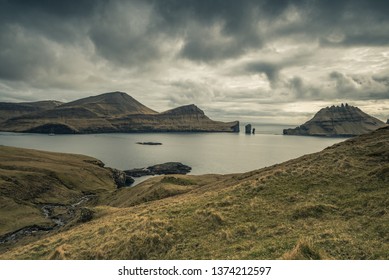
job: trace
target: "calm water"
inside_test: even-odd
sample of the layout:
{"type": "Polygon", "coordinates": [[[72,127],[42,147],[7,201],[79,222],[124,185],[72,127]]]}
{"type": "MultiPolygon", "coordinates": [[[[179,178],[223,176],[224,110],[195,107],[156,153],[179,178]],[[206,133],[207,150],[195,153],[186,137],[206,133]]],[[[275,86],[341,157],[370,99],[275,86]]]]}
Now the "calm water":
{"type": "Polygon", "coordinates": [[[344,140],[339,138],[304,137],[296,136],[286,136],[280,135],[280,128],[276,126],[266,126],[260,127],[256,126],[257,133],[253,135],[222,133],[164,133],[120,134],[70,135],[58,135],[52,136],[37,134],[0,133],[0,145],[21,147],[60,152],[84,154],[100,159],[108,166],[124,170],[148,166],[169,161],[179,161],[192,167],[192,174],[201,174],[214,173],[223,174],[250,171],[298,157],[302,155],[319,151],[328,146],[344,140]],[[160,146],[137,145],[136,142],[147,142],[145,141],[160,142],[164,144],[160,146]]]}

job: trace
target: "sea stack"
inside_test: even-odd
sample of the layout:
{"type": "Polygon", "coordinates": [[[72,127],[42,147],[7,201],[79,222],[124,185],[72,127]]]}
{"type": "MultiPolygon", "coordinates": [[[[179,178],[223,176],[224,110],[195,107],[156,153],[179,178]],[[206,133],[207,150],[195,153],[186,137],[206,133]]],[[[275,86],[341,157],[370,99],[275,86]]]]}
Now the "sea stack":
{"type": "Polygon", "coordinates": [[[319,136],[342,137],[349,137],[364,134],[385,126],[387,125],[378,119],[371,116],[365,113],[358,108],[353,106],[350,106],[346,103],[339,106],[333,106],[324,108],[317,112],[313,118],[302,125],[295,128],[283,129],[283,135],[296,135],[319,136]]]}
{"type": "Polygon", "coordinates": [[[251,128],[252,130],[251,125],[252,124],[247,124],[245,127],[245,133],[247,134],[251,134],[251,128]]]}

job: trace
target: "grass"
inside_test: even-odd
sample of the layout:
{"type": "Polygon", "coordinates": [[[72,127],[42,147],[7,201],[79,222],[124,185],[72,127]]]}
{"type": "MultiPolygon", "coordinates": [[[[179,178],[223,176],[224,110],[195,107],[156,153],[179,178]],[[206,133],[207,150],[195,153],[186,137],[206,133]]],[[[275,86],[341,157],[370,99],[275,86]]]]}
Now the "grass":
{"type": "Polygon", "coordinates": [[[32,242],[11,248],[0,256],[3,259],[213,259],[389,259],[389,182],[385,174],[389,167],[389,129],[381,129],[371,134],[364,135],[333,146],[322,151],[270,167],[242,174],[220,175],[155,177],[133,188],[121,189],[100,196],[99,205],[93,208],[93,219],[87,222],[32,242]]]}
{"type": "Polygon", "coordinates": [[[45,152],[0,146],[0,234],[1,235],[17,230],[25,226],[34,225],[47,225],[50,221],[44,218],[40,209],[40,204],[70,204],[74,202],[83,195],[90,193],[99,193],[116,190],[112,179],[111,172],[93,163],[94,159],[85,156],[45,152]]]}

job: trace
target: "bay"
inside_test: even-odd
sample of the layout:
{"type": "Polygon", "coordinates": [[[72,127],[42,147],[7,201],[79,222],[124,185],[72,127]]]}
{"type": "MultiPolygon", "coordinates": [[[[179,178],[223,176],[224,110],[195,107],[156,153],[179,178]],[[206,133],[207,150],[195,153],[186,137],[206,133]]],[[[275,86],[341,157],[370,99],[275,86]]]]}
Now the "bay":
{"type": "Polygon", "coordinates": [[[246,172],[279,163],[307,154],[319,151],[329,146],[344,140],[345,138],[308,137],[300,136],[285,136],[280,134],[279,126],[256,126],[257,134],[249,135],[242,133],[148,133],[114,134],[61,135],[52,136],[41,134],[8,133],[0,132],[0,145],[28,148],[49,151],[82,154],[94,157],[103,161],[107,166],[123,170],[128,169],[144,167],[171,161],[181,162],[192,167],[192,174],[222,174],[246,172]],[[153,146],[136,144],[139,142],[161,142],[162,145],[153,146]]]}

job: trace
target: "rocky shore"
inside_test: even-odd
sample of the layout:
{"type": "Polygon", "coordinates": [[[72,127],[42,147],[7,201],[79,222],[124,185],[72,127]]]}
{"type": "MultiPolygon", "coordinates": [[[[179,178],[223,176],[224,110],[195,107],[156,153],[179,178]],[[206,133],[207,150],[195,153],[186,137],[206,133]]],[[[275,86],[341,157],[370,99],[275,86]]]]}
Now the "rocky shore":
{"type": "Polygon", "coordinates": [[[143,168],[137,168],[129,170],[125,170],[123,171],[127,177],[138,177],[149,176],[158,175],[179,174],[186,174],[190,172],[192,168],[179,162],[166,162],[168,163],[159,164],[143,168]]]}

